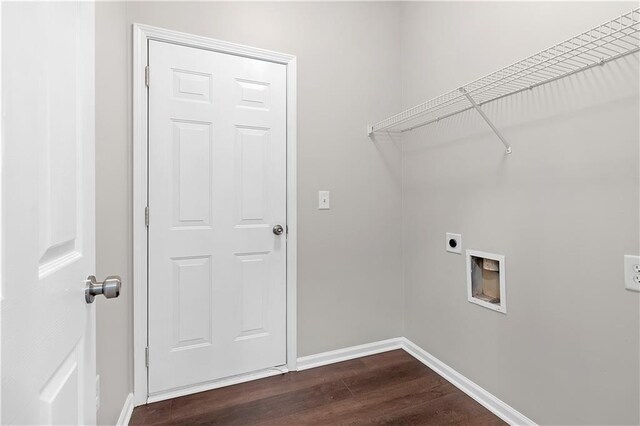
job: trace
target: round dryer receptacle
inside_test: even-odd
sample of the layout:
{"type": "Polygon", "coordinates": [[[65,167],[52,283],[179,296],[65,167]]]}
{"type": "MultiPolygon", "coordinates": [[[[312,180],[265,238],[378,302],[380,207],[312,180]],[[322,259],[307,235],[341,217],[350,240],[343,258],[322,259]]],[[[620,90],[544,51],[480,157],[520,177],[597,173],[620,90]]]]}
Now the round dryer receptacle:
{"type": "Polygon", "coordinates": [[[461,254],[462,250],[462,235],[454,233],[447,232],[446,234],[445,245],[446,251],[452,253],[461,254]]]}

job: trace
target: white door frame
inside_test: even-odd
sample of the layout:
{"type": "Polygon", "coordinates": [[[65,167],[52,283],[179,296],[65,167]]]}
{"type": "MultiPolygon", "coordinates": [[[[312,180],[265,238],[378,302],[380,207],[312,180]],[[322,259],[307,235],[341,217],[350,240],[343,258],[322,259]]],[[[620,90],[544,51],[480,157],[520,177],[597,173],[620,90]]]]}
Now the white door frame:
{"type": "MultiPolygon", "coordinates": [[[[146,350],[148,339],[147,287],[148,281],[148,261],[147,228],[145,222],[145,210],[148,198],[148,144],[148,92],[145,81],[145,70],[148,58],[148,41],[153,40],[166,42],[218,52],[278,63],[286,65],[287,109],[286,147],[287,155],[286,165],[287,207],[287,221],[288,231],[286,260],[287,264],[286,277],[286,315],[287,369],[294,372],[297,368],[297,316],[296,312],[297,262],[297,226],[296,133],[297,129],[296,80],[296,56],[284,54],[141,24],[133,24],[133,258],[134,320],[134,397],[136,406],[148,403],[148,380],[146,362],[146,350]]],[[[255,374],[233,380],[224,379],[219,383],[211,383],[209,388],[257,378],[255,374]]],[[[198,391],[206,389],[201,386],[198,391]]]]}
{"type": "MultiPolygon", "coordinates": [[[[3,196],[4,196],[2,188],[3,188],[2,182],[4,158],[3,154],[4,150],[4,140],[3,136],[4,132],[4,123],[3,106],[4,102],[2,92],[2,56],[0,51],[0,318],[2,318],[2,303],[3,297],[2,290],[4,287],[4,272],[2,259],[4,258],[4,238],[2,237],[4,234],[2,215],[3,208],[2,205],[3,196]]],[[[0,0],[0,46],[2,46],[2,13],[3,5],[0,0]]],[[[1,390],[2,386],[0,386],[0,420],[2,417],[1,415],[2,411],[2,394],[1,390]]],[[[2,344],[1,325],[0,328],[0,352],[1,354],[2,344]]],[[[0,359],[0,377],[2,377],[2,364],[0,359]]]]}

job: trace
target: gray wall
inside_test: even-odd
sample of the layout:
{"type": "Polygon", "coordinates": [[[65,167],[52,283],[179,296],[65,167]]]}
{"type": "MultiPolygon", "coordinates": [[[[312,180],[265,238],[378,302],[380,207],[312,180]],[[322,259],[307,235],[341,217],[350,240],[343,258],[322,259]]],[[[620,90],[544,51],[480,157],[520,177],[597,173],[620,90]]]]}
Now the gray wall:
{"type": "Polygon", "coordinates": [[[132,269],[131,205],[132,201],[131,82],[131,24],[137,22],[298,55],[298,355],[302,356],[402,335],[401,232],[400,150],[394,145],[373,145],[366,136],[366,124],[373,119],[392,114],[400,108],[399,4],[385,3],[228,3],[206,2],[173,3],[155,2],[125,3],[99,2],[96,7],[97,131],[97,258],[99,275],[118,273],[124,277],[124,292],[119,300],[98,305],[98,369],[102,383],[102,406],[98,413],[99,423],[114,423],[132,386],[132,269]],[[331,211],[317,211],[317,190],[331,190],[331,211]]]}
{"type": "Polygon", "coordinates": [[[132,240],[131,204],[132,198],[132,155],[129,125],[131,114],[130,98],[127,91],[131,84],[131,72],[126,49],[129,31],[124,20],[124,4],[96,2],[96,208],[96,264],[98,278],[119,273],[123,281],[120,298],[110,300],[97,297],[97,373],[101,378],[101,406],[98,412],[99,424],[114,424],[117,420],[126,398],[133,388],[133,375],[132,240]]]}
{"type": "MultiPolygon", "coordinates": [[[[513,154],[505,158],[502,144],[473,110],[414,132],[403,140],[403,243],[406,304],[406,337],[540,424],[639,424],[639,294],[624,290],[623,254],[639,254],[639,159],[638,55],[487,105],[487,111],[513,145],[513,154]],[[445,231],[462,233],[464,247],[506,255],[507,315],[466,302],[465,257],[445,252],[445,235],[445,231]]],[[[402,74],[404,107],[409,107],[518,60],[634,8],[636,3],[510,3],[504,2],[444,3],[405,3],[402,7],[402,74]]]]}

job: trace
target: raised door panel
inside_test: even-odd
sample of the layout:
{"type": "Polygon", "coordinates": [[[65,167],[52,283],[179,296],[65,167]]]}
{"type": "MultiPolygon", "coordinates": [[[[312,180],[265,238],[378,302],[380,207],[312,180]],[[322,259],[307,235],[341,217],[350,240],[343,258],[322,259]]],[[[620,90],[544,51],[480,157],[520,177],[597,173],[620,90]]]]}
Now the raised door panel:
{"type": "Polygon", "coordinates": [[[252,255],[237,256],[238,266],[237,282],[234,284],[237,288],[238,304],[238,323],[236,326],[239,331],[236,341],[263,337],[269,336],[267,324],[266,325],[269,295],[268,276],[268,261],[265,257],[265,254],[252,254],[252,255]]]}
{"type": "Polygon", "coordinates": [[[213,92],[212,75],[208,73],[204,73],[192,70],[173,69],[173,84],[172,91],[174,99],[177,99],[210,103],[213,96],[213,92]]]}
{"type": "Polygon", "coordinates": [[[192,256],[194,257],[176,258],[172,259],[173,265],[173,292],[172,296],[173,304],[173,321],[174,341],[173,350],[186,350],[212,345],[212,308],[211,291],[212,269],[210,256],[192,256]]]}
{"type": "Polygon", "coordinates": [[[247,79],[236,78],[237,86],[237,106],[243,108],[248,108],[268,111],[270,107],[270,84],[266,82],[246,80],[247,79]]]}
{"type": "Polygon", "coordinates": [[[212,147],[213,135],[211,123],[183,121],[173,119],[173,136],[174,140],[173,153],[173,209],[174,213],[173,226],[178,228],[183,227],[210,227],[212,222],[212,190],[211,186],[212,178],[212,159],[213,151],[212,147]]]}
{"type": "Polygon", "coordinates": [[[235,155],[236,171],[237,198],[239,202],[240,222],[256,223],[256,221],[264,221],[267,213],[268,182],[267,177],[269,158],[269,129],[264,128],[236,127],[237,134],[236,138],[237,144],[235,155]]]}
{"type": "Polygon", "coordinates": [[[40,392],[40,424],[53,425],[75,425],[81,423],[82,415],[81,409],[83,397],[82,386],[83,386],[81,378],[82,374],[80,363],[82,358],[78,353],[82,348],[82,343],[74,348],[70,354],[53,374],[40,392]]]}
{"type": "MultiPolygon", "coordinates": [[[[36,119],[42,124],[34,127],[38,135],[40,158],[38,167],[40,208],[39,229],[39,277],[43,278],[80,257],[79,225],[82,212],[79,208],[79,176],[82,141],[77,120],[79,116],[76,95],[78,75],[77,68],[77,44],[68,42],[60,42],[43,52],[47,64],[56,65],[47,67],[43,90],[42,107],[35,106],[36,119]]],[[[64,39],[78,31],[77,17],[70,13],[54,13],[55,25],[64,39]]]]}

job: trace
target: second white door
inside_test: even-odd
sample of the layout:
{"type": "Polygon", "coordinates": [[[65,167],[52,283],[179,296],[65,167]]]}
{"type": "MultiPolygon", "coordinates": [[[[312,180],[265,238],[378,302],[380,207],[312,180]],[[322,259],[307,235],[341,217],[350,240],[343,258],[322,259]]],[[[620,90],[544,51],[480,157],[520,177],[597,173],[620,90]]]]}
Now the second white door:
{"type": "Polygon", "coordinates": [[[157,394],[285,364],[286,360],[286,66],[279,64],[161,42],[149,41],[149,226],[149,395],[157,394]]]}

